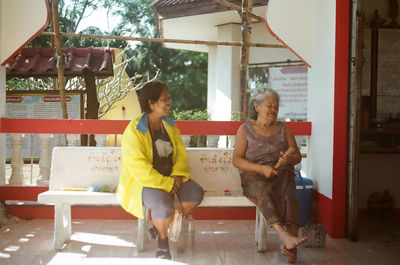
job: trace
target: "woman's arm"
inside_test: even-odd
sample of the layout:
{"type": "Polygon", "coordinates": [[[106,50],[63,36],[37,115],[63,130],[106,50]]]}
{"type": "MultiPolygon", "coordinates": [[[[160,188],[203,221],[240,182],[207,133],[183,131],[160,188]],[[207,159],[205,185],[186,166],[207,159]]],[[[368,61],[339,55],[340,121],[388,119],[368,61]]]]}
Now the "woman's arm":
{"type": "Polygon", "coordinates": [[[270,166],[257,164],[245,159],[245,155],[247,148],[247,140],[244,126],[241,126],[238,131],[235,140],[235,146],[233,154],[233,165],[239,169],[249,172],[256,172],[265,176],[270,177],[279,173],[270,166]]]}
{"type": "Polygon", "coordinates": [[[282,155],[278,161],[278,163],[283,164],[281,165],[289,164],[294,165],[298,164],[301,160],[302,159],[301,154],[298,147],[293,134],[290,128],[286,123],[285,125],[285,135],[289,148],[293,150],[289,155],[282,155]]]}

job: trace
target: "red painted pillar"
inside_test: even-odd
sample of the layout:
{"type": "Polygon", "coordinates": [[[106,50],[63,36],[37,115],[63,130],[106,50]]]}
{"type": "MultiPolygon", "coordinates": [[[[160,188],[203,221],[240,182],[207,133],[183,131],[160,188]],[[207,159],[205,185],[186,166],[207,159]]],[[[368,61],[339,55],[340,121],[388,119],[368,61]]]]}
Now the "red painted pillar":
{"type": "Polygon", "coordinates": [[[350,21],[350,0],[336,0],[336,26],[335,49],[335,64],[334,119],[333,163],[332,209],[331,214],[332,233],[331,237],[338,238],[345,236],[346,220],[346,176],[347,172],[346,168],[347,154],[347,121],[348,109],[347,105],[348,101],[349,75],[350,21]]]}

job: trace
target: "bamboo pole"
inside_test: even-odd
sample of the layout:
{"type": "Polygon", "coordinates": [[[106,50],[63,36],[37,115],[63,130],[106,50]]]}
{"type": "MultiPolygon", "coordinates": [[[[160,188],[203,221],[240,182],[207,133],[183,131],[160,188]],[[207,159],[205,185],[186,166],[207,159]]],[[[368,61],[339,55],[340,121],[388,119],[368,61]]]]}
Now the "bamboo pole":
{"type": "MultiPolygon", "coordinates": [[[[56,89],[58,87],[57,78],[55,77],[50,78],[52,79],[53,89],[56,89]]],[[[52,12],[50,12],[51,29],[54,33],[54,26],[52,12]]],[[[55,48],[55,35],[51,36],[51,47],[54,48],[55,48]]]]}
{"type": "MultiPolygon", "coordinates": [[[[161,43],[170,43],[193,44],[197,44],[215,46],[223,45],[226,46],[238,46],[236,47],[242,46],[242,42],[236,41],[227,41],[223,42],[219,41],[212,41],[192,40],[170,39],[150,38],[134,37],[130,37],[110,35],[81,34],[70,33],[66,33],[60,32],[60,36],[67,37],[87,38],[92,39],[110,39],[132,41],[152,42],[161,43]]],[[[249,47],[272,48],[288,48],[283,45],[279,44],[252,43],[251,43],[247,43],[249,47]]],[[[56,35],[55,32],[42,32],[41,35],[48,36],[52,36],[56,35]]]]}
{"type": "Polygon", "coordinates": [[[240,75],[240,82],[241,104],[241,108],[242,120],[245,120],[247,115],[247,101],[248,79],[248,69],[250,50],[249,44],[251,36],[250,27],[251,20],[249,16],[248,17],[248,12],[251,12],[252,8],[252,0],[242,0],[242,41],[241,52],[240,75]]]}
{"type": "Polygon", "coordinates": [[[61,105],[62,109],[63,119],[68,119],[67,107],[65,97],[65,92],[64,69],[64,63],[61,44],[61,36],[59,27],[58,6],[58,0],[52,0],[52,16],[53,20],[52,20],[55,33],[54,44],[55,42],[57,61],[58,59],[58,84],[60,92],[61,105]]]}
{"type": "MultiPolygon", "coordinates": [[[[242,8],[239,6],[225,0],[215,0],[213,1],[219,3],[219,4],[230,8],[236,11],[241,15],[242,15],[242,8]]],[[[264,23],[265,19],[264,18],[256,15],[250,11],[248,11],[247,14],[250,17],[255,19],[259,21],[263,21],[264,23]]]]}

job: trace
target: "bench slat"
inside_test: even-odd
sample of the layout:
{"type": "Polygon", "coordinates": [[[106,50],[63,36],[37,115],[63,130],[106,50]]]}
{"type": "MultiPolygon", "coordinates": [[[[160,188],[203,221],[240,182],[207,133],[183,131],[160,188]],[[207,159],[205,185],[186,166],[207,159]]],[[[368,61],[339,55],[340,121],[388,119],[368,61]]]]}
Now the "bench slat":
{"type": "Polygon", "coordinates": [[[98,192],[80,191],[47,191],[38,195],[38,203],[63,203],[73,205],[79,204],[80,205],[86,204],[103,205],[119,205],[117,198],[115,193],[98,192]]]}

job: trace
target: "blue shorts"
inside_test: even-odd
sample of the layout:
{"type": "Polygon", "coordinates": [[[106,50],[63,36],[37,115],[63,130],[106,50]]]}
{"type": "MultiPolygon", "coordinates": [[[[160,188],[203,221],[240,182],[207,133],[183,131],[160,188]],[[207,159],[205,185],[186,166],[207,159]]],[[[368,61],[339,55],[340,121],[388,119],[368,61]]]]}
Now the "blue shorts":
{"type": "MultiPolygon", "coordinates": [[[[174,195],[169,193],[164,190],[154,188],[144,187],[142,193],[142,199],[143,205],[151,210],[151,214],[153,219],[165,219],[169,218],[173,215],[174,209],[174,195]]],[[[189,179],[187,182],[183,183],[176,193],[177,196],[180,202],[194,202],[200,204],[204,196],[204,192],[201,186],[194,181],[189,179]]]]}

